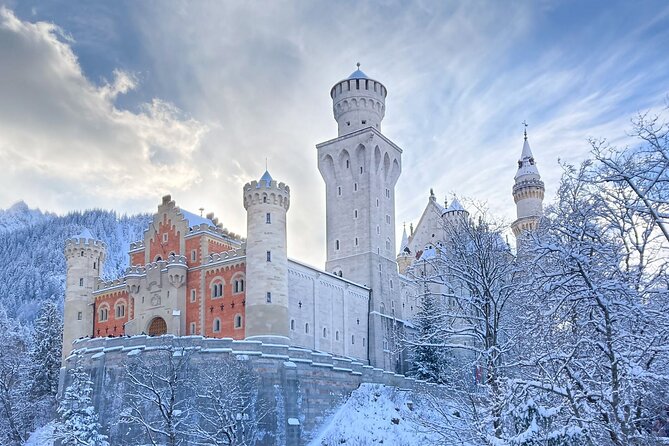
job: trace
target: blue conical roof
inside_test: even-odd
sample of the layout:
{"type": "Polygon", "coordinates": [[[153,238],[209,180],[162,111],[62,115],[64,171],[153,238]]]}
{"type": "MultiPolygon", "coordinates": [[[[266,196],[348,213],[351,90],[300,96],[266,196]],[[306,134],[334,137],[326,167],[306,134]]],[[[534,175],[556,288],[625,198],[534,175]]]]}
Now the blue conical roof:
{"type": "Polygon", "coordinates": [[[265,182],[265,187],[270,187],[273,180],[267,169],[260,179],[258,183],[259,188],[261,185],[261,183],[265,182]]]}
{"type": "Polygon", "coordinates": [[[358,68],[358,69],[351,74],[348,78],[349,79],[369,79],[367,75],[358,68]]]}

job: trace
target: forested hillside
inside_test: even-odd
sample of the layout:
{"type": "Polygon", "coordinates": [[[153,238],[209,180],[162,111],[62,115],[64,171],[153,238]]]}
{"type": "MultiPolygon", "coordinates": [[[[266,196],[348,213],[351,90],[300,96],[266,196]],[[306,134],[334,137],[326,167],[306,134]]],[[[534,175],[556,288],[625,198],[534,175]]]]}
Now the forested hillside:
{"type": "Polygon", "coordinates": [[[60,216],[31,209],[23,202],[19,202],[7,210],[0,210],[0,306],[4,307],[9,317],[19,319],[22,323],[33,321],[43,301],[51,300],[62,310],[66,267],[63,252],[65,240],[81,232],[85,227],[95,236],[107,243],[107,258],[103,271],[103,277],[110,278],[116,276],[128,265],[127,250],[130,242],[141,238],[143,231],[149,223],[150,215],[122,216],[113,211],[95,210],[75,212],[60,216]]]}

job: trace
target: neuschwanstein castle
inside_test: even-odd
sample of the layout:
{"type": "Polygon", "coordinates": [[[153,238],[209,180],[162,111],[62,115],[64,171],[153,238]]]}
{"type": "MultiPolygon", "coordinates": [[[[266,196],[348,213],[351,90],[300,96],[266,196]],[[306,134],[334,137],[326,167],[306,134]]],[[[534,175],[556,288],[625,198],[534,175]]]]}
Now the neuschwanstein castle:
{"type": "MultiPolygon", "coordinates": [[[[285,344],[352,358],[386,370],[405,371],[406,352],[398,345],[403,333],[411,332],[411,322],[417,311],[417,285],[405,272],[444,238],[445,226],[468,213],[456,199],[442,207],[432,192],[417,227],[404,235],[398,255],[395,244],[395,186],[402,170],[402,149],[381,133],[381,123],[385,114],[386,87],[358,69],[347,78],[335,84],[330,92],[339,135],[317,145],[318,167],[326,185],[326,263],[323,271],[287,257],[286,224],[290,201],[290,188],[265,172],[259,180],[246,183],[241,191],[247,215],[247,236],[245,240],[222,229],[211,213],[205,218],[179,208],[170,196],[164,196],[143,239],[130,244],[130,265],[123,277],[107,282],[98,279],[105,257],[105,245],[87,231],[66,242],[67,275],[63,343],[63,359],[70,355],[74,339],[143,334],[154,336],[165,334],[259,340],[274,344],[285,344]]],[[[535,228],[541,215],[544,190],[526,135],[512,191],[518,214],[512,228],[517,238],[522,232],[535,228]]]]}

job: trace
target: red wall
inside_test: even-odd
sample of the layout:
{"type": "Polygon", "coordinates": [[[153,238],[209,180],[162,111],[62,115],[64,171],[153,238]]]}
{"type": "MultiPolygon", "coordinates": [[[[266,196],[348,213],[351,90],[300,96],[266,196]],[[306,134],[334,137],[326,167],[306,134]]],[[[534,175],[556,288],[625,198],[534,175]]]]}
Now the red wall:
{"type": "Polygon", "coordinates": [[[219,338],[226,337],[237,339],[244,339],[245,335],[245,292],[233,294],[233,290],[232,277],[239,272],[245,273],[245,263],[240,265],[228,266],[214,269],[206,272],[205,277],[205,309],[205,325],[204,335],[208,337],[215,337],[219,338]],[[222,277],[225,283],[223,297],[218,298],[212,298],[211,287],[213,280],[218,277],[222,277]],[[213,330],[213,322],[216,317],[221,318],[221,331],[216,334],[213,330]],[[234,329],[234,316],[241,313],[242,319],[242,327],[234,329]]]}
{"type": "Polygon", "coordinates": [[[123,325],[127,322],[131,311],[129,297],[127,291],[123,290],[121,291],[114,291],[102,295],[96,296],[95,303],[94,328],[94,337],[117,336],[121,336],[125,334],[123,325]],[[115,307],[115,303],[120,299],[125,300],[125,316],[120,318],[116,318],[115,307]],[[108,317],[107,321],[99,322],[99,310],[105,303],[108,307],[108,317]]]}

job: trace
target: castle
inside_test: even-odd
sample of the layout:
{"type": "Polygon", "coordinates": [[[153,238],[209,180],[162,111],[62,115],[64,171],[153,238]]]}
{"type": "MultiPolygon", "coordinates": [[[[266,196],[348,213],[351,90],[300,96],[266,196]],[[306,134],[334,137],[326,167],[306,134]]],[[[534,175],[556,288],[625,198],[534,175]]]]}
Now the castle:
{"type": "MultiPolygon", "coordinates": [[[[412,330],[412,321],[418,309],[416,284],[406,272],[443,240],[445,227],[468,213],[456,199],[442,207],[432,192],[419,222],[409,236],[405,229],[399,254],[395,246],[395,186],[402,170],[402,150],[380,131],[385,112],[386,86],[366,76],[359,68],[330,89],[334,113],[338,126],[338,137],[317,145],[318,167],[326,186],[326,263],[323,271],[287,257],[286,223],[290,202],[290,188],[265,172],[259,180],[245,184],[242,191],[247,217],[247,239],[223,230],[212,214],[203,217],[179,208],[169,196],[164,196],[142,240],[130,244],[130,266],[123,277],[107,282],[98,279],[105,259],[105,244],[86,231],[66,242],[67,278],[64,310],[63,361],[71,354],[73,341],[83,337],[112,337],[145,334],[247,339],[305,348],[351,358],[384,370],[406,372],[407,354],[399,341],[412,330]]],[[[544,189],[526,134],[513,189],[518,218],[511,227],[518,240],[524,232],[535,229],[541,215],[544,189]]]]}

